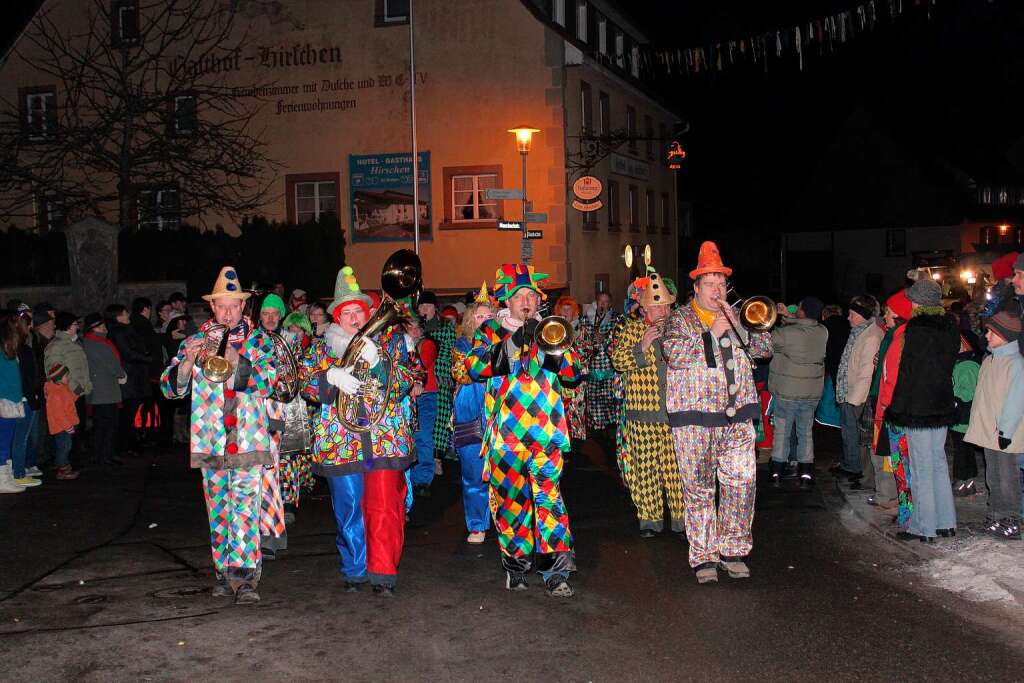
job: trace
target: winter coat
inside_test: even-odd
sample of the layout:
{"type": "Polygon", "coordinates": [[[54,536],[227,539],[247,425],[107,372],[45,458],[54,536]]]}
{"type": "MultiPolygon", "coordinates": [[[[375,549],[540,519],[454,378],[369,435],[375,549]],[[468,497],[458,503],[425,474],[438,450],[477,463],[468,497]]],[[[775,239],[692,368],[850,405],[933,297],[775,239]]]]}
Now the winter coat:
{"type": "Polygon", "coordinates": [[[984,448],[1011,453],[1024,453],[1024,359],[1019,352],[1019,342],[1015,341],[995,349],[982,363],[970,416],[970,423],[964,440],[984,448]],[[1012,439],[1010,445],[1004,448],[1000,447],[998,440],[999,435],[1012,439]]]}
{"type": "Polygon", "coordinates": [[[939,308],[916,308],[905,330],[898,375],[890,404],[886,411],[885,419],[895,425],[910,428],[937,428],[955,424],[956,416],[952,377],[953,369],[960,346],[960,336],[955,322],[939,308]]]}
{"type": "Polygon", "coordinates": [[[814,319],[798,318],[777,327],[772,333],[773,356],[769,368],[768,390],[776,397],[791,400],[819,400],[822,395],[825,371],[824,364],[828,334],[828,330],[814,319]]]}
{"type": "Polygon", "coordinates": [[[64,432],[79,424],[79,419],[75,404],[76,398],[67,384],[47,381],[44,386],[46,417],[49,434],[54,435],[64,432]]]}
{"type": "Polygon", "coordinates": [[[874,373],[877,355],[885,330],[877,324],[872,324],[857,337],[854,343],[849,360],[847,372],[847,390],[845,402],[857,406],[864,404],[868,399],[874,373]]]}
{"type": "Polygon", "coordinates": [[[86,397],[87,403],[91,405],[108,405],[120,403],[122,398],[119,380],[126,376],[112,342],[103,337],[88,332],[83,341],[83,345],[89,365],[90,378],[94,389],[86,397]]]}
{"type": "Polygon", "coordinates": [[[973,404],[980,368],[973,351],[959,353],[953,372],[953,388],[956,405],[957,423],[952,427],[953,431],[965,433],[967,429],[973,404]]]}
{"type": "MultiPolygon", "coordinates": [[[[178,365],[184,360],[184,344],[161,377],[161,391],[167,399],[183,398],[191,393],[191,430],[190,441],[191,467],[196,468],[225,469],[274,464],[267,413],[265,404],[276,379],[272,341],[267,334],[247,320],[236,329],[238,338],[231,341],[238,348],[239,360],[235,372],[227,381],[219,383],[208,380],[197,361],[183,382],[179,381],[178,365]]],[[[195,336],[202,340],[215,321],[206,322],[195,336]]]]}
{"type": "Polygon", "coordinates": [[[41,372],[38,366],[37,358],[32,348],[26,345],[21,345],[18,350],[18,357],[19,369],[21,374],[22,392],[29,408],[33,410],[41,410],[43,406],[43,390],[41,378],[41,372]]]}
{"type": "MultiPolygon", "coordinates": [[[[147,385],[158,381],[165,366],[163,359],[163,347],[162,340],[149,319],[139,314],[131,314],[129,325],[137,336],[150,359],[147,371],[147,385]]],[[[151,387],[147,386],[147,395],[152,394],[151,387]]]]}
{"type": "Polygon", "coordinates": [[[126,401],[143,399],[151,395],[149,383],[149,375],[152,358],[145,342],[133,326],[124,324],[110,319],[107,323],[108,331],[108,337],[117,347],[121,356],[121,362],[127,376],[127,381],[122,387],[122,396],[126,401]]]}
{"type": "MultiPolygon", "coordinates": [[[[411,425],[412,405],[409,394],[414,382],[413,362],[405,344],[405,336],[392,327],[373,338],[381,360],[367,372],[381,384],[387,394],[380,421],[364,433],[350,432],[342,425],[336,407],[339,390],[327,381],[327,370],[339,366],[349,341],[338,325],[329,324],[324,338],[315,340],[302,362],[300,381],[304,398],[319,408],[313,422],[314,449],[311,455],[314,472],[320,476],[331,477],[360,473],[370,470],[405,470],[415,458],[411,425]]],[[[376,400],[365,407],[376,411],[381,406],[376,400]]]]}
{"type": "MultiPolygon", "coordinates": [[[[732,330],[716,340],[701,321],[692,304],[678,307],[669,317],[662,340],[667,364],[666,407],[671,427],[700,426],[711,427],[761,419],[760,399],[753,381],[751,362],[746,353],[738,349],[739,342],[732,330]]],[[[767,333],[751,333],[749,337],[750,352],[755,357],[772,357],[771,335],[767,333]]]]}
{"type": "Polygon", "coordinates": [[[69,372],[67,384],[73,394],[77,397],[90,393],[92,389],[92,383],[89,375],[88,362],[82,345],[65,331],[57,331],[54,337],[46,347],[44,353],[44,373],[58,363],[66,367],[69,372]]]}
{"type": "Polygon", "coordinates": [[[828,331],[828,338],[825,357],[825,372],[831,376],[834,384],[835,384],[841,358],[850,334],[850,325],[846,318],[839,316],[831,316],[825,319],[822,323],[828,331]]]}

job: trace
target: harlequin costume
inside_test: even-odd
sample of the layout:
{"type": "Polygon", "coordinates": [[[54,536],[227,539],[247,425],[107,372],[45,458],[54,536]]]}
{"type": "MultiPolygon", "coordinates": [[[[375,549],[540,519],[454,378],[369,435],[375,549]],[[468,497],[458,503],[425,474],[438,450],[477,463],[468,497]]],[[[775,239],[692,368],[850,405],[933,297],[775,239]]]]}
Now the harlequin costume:
{"type": "MultiPolygon", "coordinates": [[[[441,315],[441,311],[437,311],[433,318],[423,320],[423,330],[426,336],[436,344],[436,358],[433,369],[437,385],[436,414],[432,429],[434,457],[439,460],[443,458],[451,446],[452,430],[452,411],[455,386],[452,376],[453,357],[452,353],[456,338],[455,325],[441,315]]],[[[436,296],[434,302],[436,308],[436,296]]]]}
{"type": "MultiPolygon", "coordinates": [[[[563,401],[565,405],[571,438],[575,446],[582,444],[586,438],[585,382],[581,382],[572,387],[563,386],[563,401]]],[[[580,309],[578,302],[572,297],[568,295],[562,295],[556,303],[553,309],[555,315],[562,315],[562,309],[564,305],[572,306],[576,311],[576,317],[570,321],[577,334],[574,340],[574,347],[579,348],[579,330],[581,326],[580,309]]],[[[586,366],[580,357],[581,372],[586,375],[586,366]]]]}
{"type": "MultiPolygon", "coordinates": [[[[719,563],[734,577],[748,576],[750,572],[743,561],[752,549],[751,527],[754,511],[756,455],[754,450],[755,430],[753,423],[761,412],[748,355],[738,348],[740,341],[732,330],[717,339],[709,332],[717,312],[702,310],[695,300],[676,309],[669,318],[662,342],[668,367],[666,406],[682,477],[690,564],[697,572],[699,582],[716,580],[719,563]],[[719,501],[716,509],[716,483],[719,501]]],[[[706,241],[701,246],[698,267],[689,273],[694,282],[703,274],[719,273],[727,277],[733,272],[723,264],[716,245],[706,241]]],[[[768,333],[748,333],[750,355],[767,358],[771,356],[771,339],[768,333]]]]}
{"type": "MultiPolygon", "coordinates": [[[[641,345],[644,334],[651,325],[660,325],[665,321],[651,322],[641,315],[626,317],[616,330],[610,357],[615,370],[621,374],[625,392],[625,421],[623,435],[629,459],[623,474],[636,508],[642,536],[649,537],[663,530],[663,502],[667,497],[673,533],[684,532],[685,513],[681,480],[665,403],[667,366],[662,340],[657,338],[645,351],[641,345]]],[[[672,305],[677,298],[669,291],[657,272],[652,271],[634,281],[634,296],[641,310],[652,305],[672,305]]]]}
{"type": "MultiPolygon", "coordinates": [[[[503,322],[508,316],[499,316],[499,320],[487,321],[477,330],[466,364],[473,381],[489,381],[484,410],[486,426],[483,449],[485,454],[483,478],[489,482],[490,507],[499,539],[502,564],[506,572],[506,587],[512,590],[526,589],[526,576],[533,567],[540,571],[551,595],[568,597],[573,593],[566,580],[575,565],[572,539],[567,511],[559,489],[564,454],[571,447],[561,390],[562,383],[578,381],[580,371],[577,356],[571,349],[560,355],[547,355],[539,350],[525,324],[515,330],[515,322],[503,322]]],[[[522,288],[532,289],[544,298],[538,283],[547,276],[524,264],[504,264],[496,271],[495,296],[505,302],[522,288]]]]}
{"type": "Polygon", "coordinates": [[[592,436],[610,427],[615,427],[619,421],[622,399],[620,383],[607,351],[615,329],[622,317],[618,312],[610,308],[605,314],[601,315],[595,310],[593,316],[585,316],[580,325],[577,348],[587,369],[584,404],[585,406],[587,435],[592,436]]]}
{"type": "MultiPolygon", "coordinates": [[[[191,339],[203,340],[216,326],[215,320],[206,321],[195,335],[186,339],[161,376],[161,388],[165,398],[176,399],[191,393],[190,459],[192,467],[201,469],[211,535],[211,549],[218,583],[216,595],[229,595],[233,591],[240,603],[259,600],[255,591],[261,575],[260,522],[264,466],[274,464],[265,401],[275,381],[272,344],[268,336],[244,316],[235,327],[228,331],[230,343],[239,354],[237,367],[226,382],[211,382],[202,371],[201,361],[197,360],[187,377],[181,377],[178,366],[185,358],[185,348],[191,339]]],[[[203,297],[207,301],[223,298],[246,299],[249,295],[241,290],[237,274],[232,267],[224,267],[220,272],[212,293],[203,297]]]]}
{"type": "MultiPolygon", "coordinates": [[[[341,359],[351,339],[337,322],[342,309],[351,304],[369,308],[370,298],[361,292],[351,268],[346,266],[338,275],[334,299],[328,310],[336,322],[328,325],[324,338],[315,341],[303,360],[300,379],[306,399],[321,406],[313,428],[314,446],[312,455],[314,472],[328,480],[338,532],[336,542],[340,557],[340,568],[347,590],[356,591],[359,584],[369,581],[377,592],[388,594],[394,589],[404,540],[406,481],[404,472],[414,459],[410,422],[412,410],[408,395],[413,383],[413,373],[402,361],[406,358],[404,334],[395,325],[375,335],[373,341],[378,350],[379,361],[369,369],[370,376],[380,384],[386,396],[382,419],[365,432],[351,431],[340,421],[336,406],[339,390],[328,381],[329,371],[340,366],[341,359]]],[[[371,394],[361,399],[362,413],[380,408],[371,394]]]]}

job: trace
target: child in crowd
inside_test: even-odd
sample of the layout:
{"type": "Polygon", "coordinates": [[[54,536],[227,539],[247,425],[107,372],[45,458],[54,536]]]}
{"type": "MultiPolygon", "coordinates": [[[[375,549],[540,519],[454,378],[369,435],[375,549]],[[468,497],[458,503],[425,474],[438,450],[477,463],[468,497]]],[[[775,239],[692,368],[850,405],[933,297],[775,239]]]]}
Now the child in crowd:
{"type": "Polygon", "coordinates": [[[970,416],[970,423],[964,440],[984,448],[986,463],[986,482],[989,493],[989,507],[986,531],[1000,539],[1020,540],[1020,513],[1021,491],[1018,455],[1024,452],[1024,359],[1018,349],[1022,326],[1020,316],[1002,310],[988,320],[986,336],[991,354],[982,364],[970,416]]]}
{"type": "MultiPolygon", "coordinates": [[[[55,364],[49,368],[44,389],[47,420],[50,434],[55,437],[55,447],[58,452],[56,461],[67,463],[67,456],[70,452],[74,433],[79,420],[75,405],[76,398],[68,385],[69,369],[61,364],[55,364]]],[[[58,479],[69,480],[76,479],[80,474],[71,468],[70,463],[59,467],[56,473],[58,479]]]]}
{"type": "Polygon", "coordinates": [[[974,479],[977,475],[976,446],[963,440],[967,430],[980,369],[978,357],[973,347],[962,331],[960,352],[957,357],[953,372],[953,385],[957,422],[950,428],[950,434],[954,447],[953,463],[954,495],[961,497],[973,495],[977,492],[974,479]]]}

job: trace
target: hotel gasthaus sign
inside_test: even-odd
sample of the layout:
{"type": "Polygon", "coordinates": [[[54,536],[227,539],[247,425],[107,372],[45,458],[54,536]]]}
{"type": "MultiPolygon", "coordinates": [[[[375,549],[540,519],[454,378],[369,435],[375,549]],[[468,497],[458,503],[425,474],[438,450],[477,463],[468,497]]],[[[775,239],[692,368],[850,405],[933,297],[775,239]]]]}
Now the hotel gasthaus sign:
{"type": "Polygon", "coordinates": [[[603,204],[599,197],[603,189],[601,181],[597,178],[593,176],[583,176],[575,181],[573,185],[573,192],[575,196],[572,202],[573,208],[583,212],[590,212],[595,211],[601,208],[603,204]]]}

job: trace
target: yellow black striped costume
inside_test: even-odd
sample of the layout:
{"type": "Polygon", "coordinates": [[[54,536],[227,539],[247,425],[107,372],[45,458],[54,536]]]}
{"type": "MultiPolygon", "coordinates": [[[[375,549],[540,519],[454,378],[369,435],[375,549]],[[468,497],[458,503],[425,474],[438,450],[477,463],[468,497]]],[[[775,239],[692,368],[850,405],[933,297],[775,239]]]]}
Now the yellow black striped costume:
{"type": "Polygon", "coordinates": [[[681,480],[665,406],[665,388],[666,366],[660,339],[655,341],[646,351],[641,351],[641,341],[647,326],[642,318],[629,317],[620,323],[611,352],[611,360],[616,371],[620,372],[625,386],[625,435],[629,461],[623,473],[636,506],[641,529],[662,530],[663,496],[667,497],[674,532],[684,531],[684,507],[681,480]]]}

